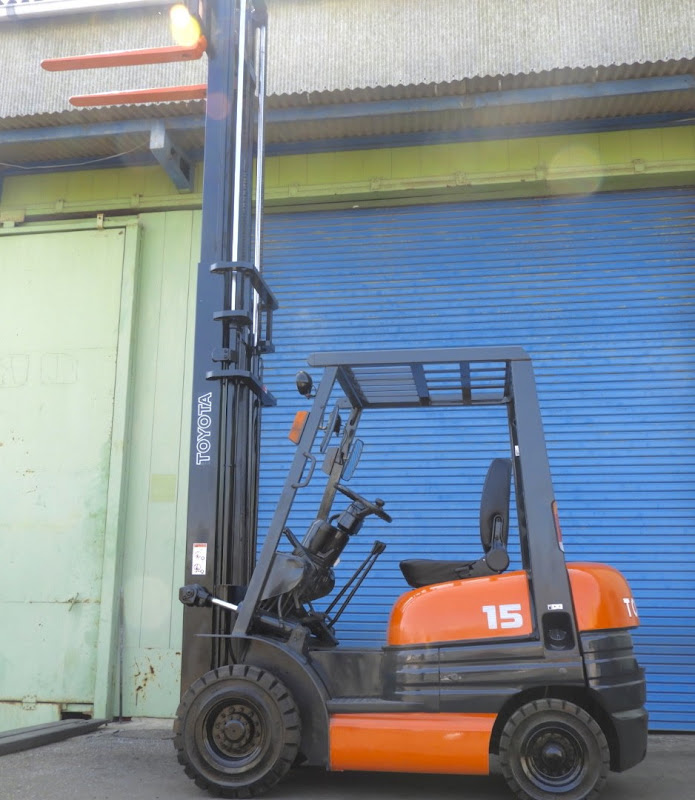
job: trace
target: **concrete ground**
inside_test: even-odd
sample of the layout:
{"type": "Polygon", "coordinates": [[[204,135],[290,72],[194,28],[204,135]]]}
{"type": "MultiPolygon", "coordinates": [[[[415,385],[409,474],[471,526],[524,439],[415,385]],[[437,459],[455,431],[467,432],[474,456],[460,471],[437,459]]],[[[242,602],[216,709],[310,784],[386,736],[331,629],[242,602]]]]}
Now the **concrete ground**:
{"type": "MultiPolygon", "coordinates": [[[[0,757],[0,799],[5,800],[205,800],[208,796],[186,777],[177,762],[172,743],[171,723],[164,720],[137,720],[126,723],[112,723],[96,732],[42,747],[0,757]]],[[[361,773],[327,773],[322,770],[301,768],[294,771],[268,795],[270,800],[428,800],[510,800],[512,796],[501,777],[464,777],[361,773]]],[[[634,769],[622,774],[611,773],[601,800],[683,800],[695,796],[695,736],[655,735],[650,737],[648,758],[634,769]]]]}

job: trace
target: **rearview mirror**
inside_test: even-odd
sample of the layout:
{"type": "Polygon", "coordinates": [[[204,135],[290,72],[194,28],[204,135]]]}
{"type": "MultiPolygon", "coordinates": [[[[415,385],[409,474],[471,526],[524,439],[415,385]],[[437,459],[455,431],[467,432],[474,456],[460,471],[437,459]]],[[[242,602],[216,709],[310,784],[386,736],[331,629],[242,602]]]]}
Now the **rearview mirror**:
{"type": "Polygon", "coordinates": [[[352,478],[359,463],[363,451],[364,445],[363,441],[359,439],[355,439],[350,449],[342,475],[343,480],[348,481],[352,478]]]}

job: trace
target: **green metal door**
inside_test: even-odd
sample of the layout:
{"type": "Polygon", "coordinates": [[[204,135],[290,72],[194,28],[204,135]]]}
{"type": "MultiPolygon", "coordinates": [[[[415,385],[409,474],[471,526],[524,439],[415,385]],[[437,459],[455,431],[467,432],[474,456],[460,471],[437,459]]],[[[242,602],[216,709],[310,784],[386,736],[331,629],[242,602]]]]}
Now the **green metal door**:
{"type": "Polygon", "coordinates": [[[0,546],[2,550],[2,579],[0,583],[0,731],[57,719],[63,711],[90,711],[94,702],[114,400],[125,231],[119,228],[6,236],[0,238],[0,546]]]}

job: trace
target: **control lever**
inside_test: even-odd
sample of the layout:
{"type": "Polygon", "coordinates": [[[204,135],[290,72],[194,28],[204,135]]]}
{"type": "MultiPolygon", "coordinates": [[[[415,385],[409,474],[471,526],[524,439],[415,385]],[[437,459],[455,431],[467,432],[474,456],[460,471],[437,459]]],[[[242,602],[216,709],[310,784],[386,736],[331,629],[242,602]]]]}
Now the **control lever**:
{"type": "Polygon", "coordinates": [[[386,544],[376,539],[370,552],[366,558],[329,605],[324,613],[326,618],[354,582],[356,582],[350,593],[340,607],[331,620],[327,621],[330,626],[334,626],[356,593],[376,562],[377,558],[386,550],[386,544]]]}

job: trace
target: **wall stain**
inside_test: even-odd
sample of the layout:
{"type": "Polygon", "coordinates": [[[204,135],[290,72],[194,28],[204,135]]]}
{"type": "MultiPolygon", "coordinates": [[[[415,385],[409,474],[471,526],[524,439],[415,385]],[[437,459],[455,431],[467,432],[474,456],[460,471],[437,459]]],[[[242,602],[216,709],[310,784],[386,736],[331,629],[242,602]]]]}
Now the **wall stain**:
{"type": "Polygon", "coordinates": [[[144,672],[140,670],[139,664],[135,664],[137,671],[134,675],[135,689],[135,704],[137,705],[139,700],[145,696],[145,691],[149,682],[156,677],[156,672],[154,667],[151,663],[144,672]]]}

